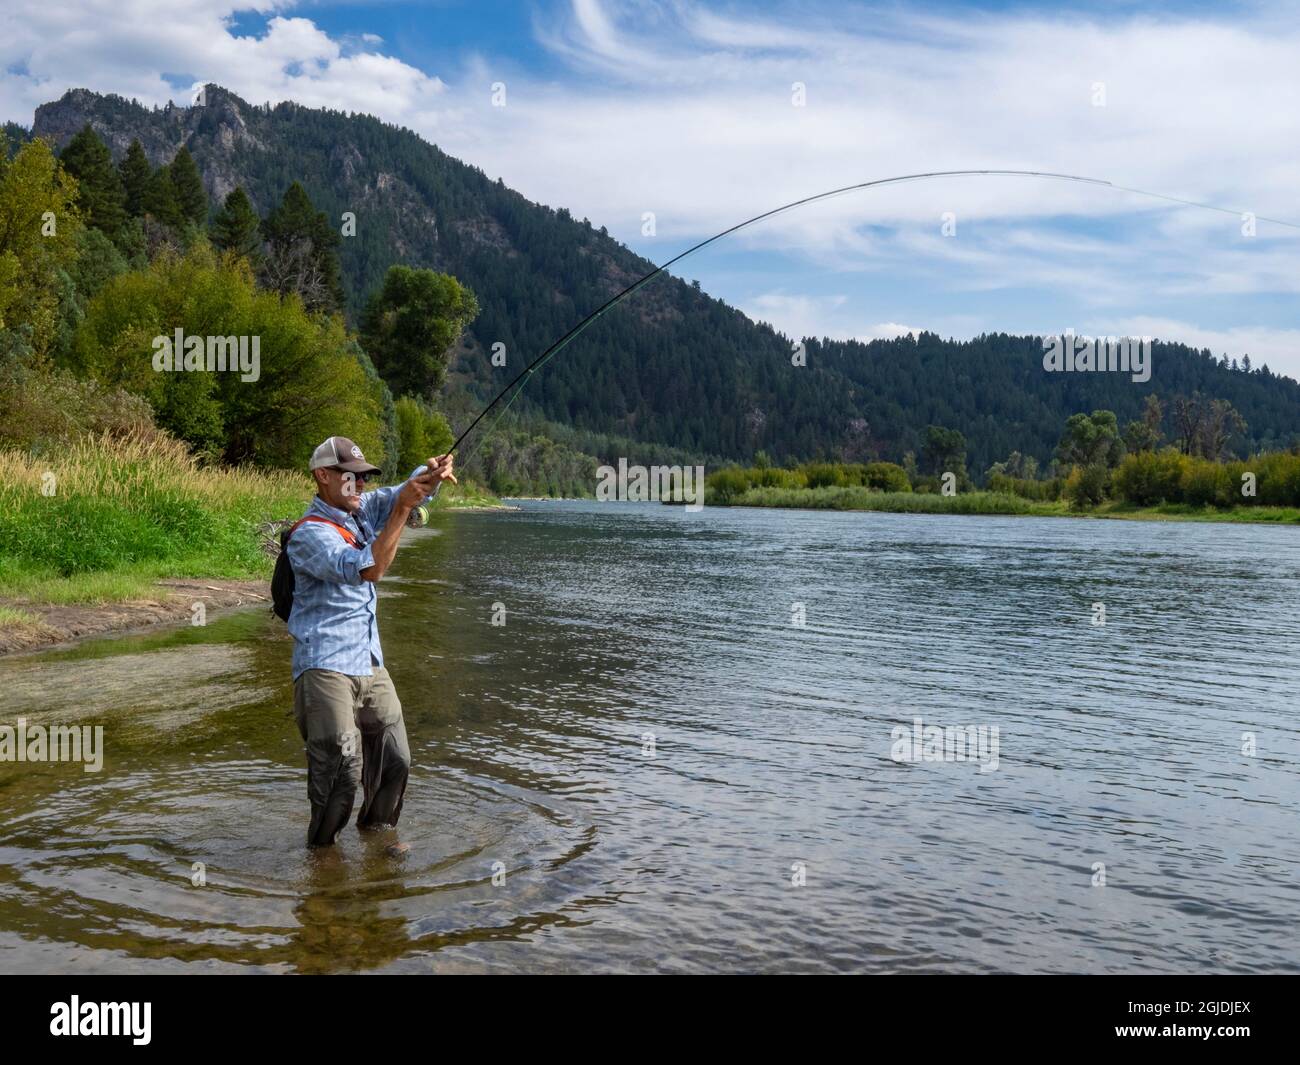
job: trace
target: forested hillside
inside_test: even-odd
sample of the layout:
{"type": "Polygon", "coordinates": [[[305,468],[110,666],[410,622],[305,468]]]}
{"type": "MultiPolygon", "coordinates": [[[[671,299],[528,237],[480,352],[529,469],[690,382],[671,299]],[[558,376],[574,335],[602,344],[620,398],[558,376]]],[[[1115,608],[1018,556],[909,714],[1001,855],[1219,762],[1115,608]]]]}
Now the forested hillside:
{"type": "MultiPolygon", "coordinates": [[[[1047,374],[1039,339],[997,334],[962,343],[931,335],[870,343],[808,342],[806,365],[791,365],[791,341],[693,286],[663,275],[594,325],[530,382],[516,408],[531,427],[561,426],[586,438],[628,439],[706,458],[750,459],[760,449],[776,460],[825,458],[898,460],[919,449],[929,424],[963,432],[972,472],[1019,450],[1047,462],[1069,415],[1105,407],[1125,419],[1139,415],[1146,395],[1201,392],[1230,401],[1247,421],[1234,450],[1287,445],[1300,433],[1300,386],[1265,371],[1234,370],[1213,355],[1173,343],[1156,345],[1152,381],[1137,385],[1121,374],[1047,374]]],[[[477,299],[477,311],[435,401],[458,427],[496,389],[578,320],[653,265],[566,209],[538,205],[410,133],[370,117],[285,105],[253,106],[213,85],[201,106],[156,109],[78,89],[38,110],[33,131],[60,149],[88,122],[119,162],[136,139],[152,167],[170,163],[184,147],[199,169],[213,215],[236,187],[244,189],[257,216],[267,217],[296,180],[329,221],[342,229],[346,211],[355,215],[355,235],[343,234],[338,246],[343,304],[353,325],[392,264],[431,268],[457,278],[477,299]],[[504,344],[506,366],[492,366],[490,353],[504,344]]]]}
{"type": "Polygon", "coordinates": [[[1229,443],[1238,454],[1289,447],[1300,430],[1300,384],[1272,373],[1266,366],[1248,370],[1178,343],[1152,343],[1152,379],[1135,383],[1129,374],[1109,372],[1048,373],[1043,370],[1043,341],[1039,338],[994,333],[961,343],[923,334],[867,343],[808,342],[809,361],[824,362],[829,371],[851,381],[854,407],[865,424],[858,439],[847,442],[848,459],[884,458],[896,461],[909,450],[920,454],[926,426],[937,425],[959,430],[966,438],[971,471],[979,473],[1016,450],[1047,463],[1061,436],[1062,426],[1073,413],[1112,410],[1122,424],[1141,417],[1147,397],[1155,394],[1165,400],[1198,392],[1228,401],[1245,418],[1246,430],[1229,443]]]}

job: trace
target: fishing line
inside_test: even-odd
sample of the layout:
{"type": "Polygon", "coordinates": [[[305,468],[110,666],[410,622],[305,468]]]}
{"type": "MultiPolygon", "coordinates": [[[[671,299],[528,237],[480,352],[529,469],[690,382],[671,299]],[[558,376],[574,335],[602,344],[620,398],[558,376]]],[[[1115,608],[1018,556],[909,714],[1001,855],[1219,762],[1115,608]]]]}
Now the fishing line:
{"type": "MultiPolygon", "coordinates": [[[[944,177],[993,176],[1028,177],[1086,183],[1196,208],[1241,216],[1244,213],[1227,208],[1120,185],[1105,180],[1063,173],[1027,170],[954,170],[909,174],[859,183],[806,197],[767,211],[730,227],[694,245],[658,266],[610,298],[547,348],[498,393],[455,440],[448,453],[454,453],[469,434],[504,397],[510,396],[465,459],[472,457],[514,402],[533,374],[606,312],[677,262],[719,240],[753,224],[805,205],[873,187],[944,177]]],[[[1256,215],[1257,220],[1300,230],[1300,223],[1256,215]]]]}

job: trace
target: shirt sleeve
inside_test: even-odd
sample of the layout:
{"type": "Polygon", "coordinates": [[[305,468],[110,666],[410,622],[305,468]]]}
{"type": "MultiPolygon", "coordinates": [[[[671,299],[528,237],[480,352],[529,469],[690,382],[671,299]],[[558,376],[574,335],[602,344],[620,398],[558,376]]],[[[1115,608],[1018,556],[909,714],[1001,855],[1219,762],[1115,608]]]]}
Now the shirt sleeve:
{"type": "MultiPolygon", "coordinates": [[[[361,508],[367,521],[377,534],[382,530],[392,512],[396,500],[405,482],[401,484],[380,488],[363,494],[361,508]]],[[[407,480],[415,477],[425,470],[426,466],[422,464],[413,470],[407,480]]],[[[421,500],[419,505],[424,505],[432,499],[432,495],[427,495],[421,500]]]]}
{"type": "Polygon", "coordinates": [[[351,546],[335,528],[315,522],[308,522],[299,527],[290,538],[287,549],[290,562],[296,574],[305,574],[320,580],[359,586],[364,580],[360,572],[374,564],[371,545],[358,549],[351,546]]]}

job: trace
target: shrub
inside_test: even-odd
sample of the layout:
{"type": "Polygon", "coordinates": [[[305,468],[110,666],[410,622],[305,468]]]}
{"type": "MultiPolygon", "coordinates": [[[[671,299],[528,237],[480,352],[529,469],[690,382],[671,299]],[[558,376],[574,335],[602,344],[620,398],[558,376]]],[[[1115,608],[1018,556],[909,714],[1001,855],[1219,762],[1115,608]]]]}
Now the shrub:
{"type": "Polygon", "coordinates": [[[751,487],[746,471],[736,467],[726,467],[707,476],[706,487],[711,495],[715,496],[719,503],[727,503],[741,496],[751,487]]]}
{"type": "Polygon", "coordinates": [[[1300,456],[1284,452],[1277,452],[1254,457],[1243,464],[1243,469],[1256,473],[1258,495],[1255,502],[1266,505],[1285,506],[1300,506],[1300,456]]]}
{"type": "Polygon", "coordinates": [[[343,434],[357,442],[376,465],[385,466],[384,411],[386,388],[376,374],[373,380],[340,318],[309,314],[296,296],[283,297],[256,288],[246,260],[218,256],[201,240],[183,256],[164,251],[144,270],[122,273],[108,281],[89,302],[75,339],[73,359],[79,372],[145,397],[155,410],[158,423],[202,451],[218,454],[226,462],[302,468],[315,445],[330,434],[343,434]],[[188,337],[258,337],[258,379],[245,381],[237,371],[160,372],[154,369],[154,338],[171,338],[178,327],[188,337]]]}
{"type": "Polygon", "coordinates": [[[1109,470],[1099,462],[1085,466],[1077,465],[1071,468],[1063,489],[1063,494],[1076,509],[1098,505],[1104,501],[1109,480],[1109,470]]]}
{"type": "Polygon", "coordinates": [[[1239,500],[1233,498],[1234,487],[1229,481],[1226,467],[1212,460],[1200,458],[1189,458],[1184,468],[1182,480],[1182,502],[1194,506],[1230,506],[1239,500]]]}
{"type": "Polygon", "coordinates": [[[1062,480],[1058,478],[1043,480],[1013,477],[1002,473],[995,473],[990,476],[988,487],[991,492],[1016,495],[1028,499],[1039,501],[1054,501],[1060,498],[1062,487],[1062,480]]]}
{"type": "Polygon", "coordinates": [[[1131,453],[1124,458],[1115,472],[1113,484],[1117,495],[1126,501],[1139,506],[1150,506],[1165,502],[1183,502],[1183,478],[1191,460],[1172,447],[1158,452],[1147,451],[1131,453]]]}
{"type": "Polygon", "coordinates": [[[404,396],[395,401],[394,407],[400,451],[397,463],[397,474],[403,477],[431,456],[441,454],[450,446],[454,438],[446,419],[440,412],[435,411],[428,402],[416,397],[404,396]]]}
{"type": "Polygon", "coordinates": [[[876,462],[865,466],[865,482],[870,488],[884,492],[911,492],[912,488],[906,472],[900,465],[887,462],[876,462]]]}
{"type": "Polygon", "coordinates": [[[834,463],[808,463],[803,468],[808,488],[837,487],[848,486],[851,482],[843,465],[834,463]]]}
{"type": "Polygon", "coordinates": [[[153,413],[146,400],[120,389],[106,387],[93,380],[80,380],[63,370],[51,367],[11,348],[0,352],[0,445],[32,449],[39,452],[73,441],[82,434],[105,434],[114,438],[129,436],[151,440],[164,435],[154,427],[153,413]]]}

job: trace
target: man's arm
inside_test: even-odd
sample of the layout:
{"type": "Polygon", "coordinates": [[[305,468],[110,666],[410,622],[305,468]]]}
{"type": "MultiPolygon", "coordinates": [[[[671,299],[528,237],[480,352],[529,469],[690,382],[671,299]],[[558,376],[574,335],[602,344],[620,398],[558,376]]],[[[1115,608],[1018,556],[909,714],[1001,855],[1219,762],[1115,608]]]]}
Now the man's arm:
{"type": "Polygon", "coordinates": [[[320,523],[310,522],[300,526],[290,538],[286,550],[295,573],[305,574],[320,580],[359,586],[363,582],[362,570],[373,565],[373,544],[358,549],[350,546],[337,529],[320,523]]]}
{"type": "MultiPolygon", "coordinates": [[[[451,471],[454,458],[449,455],[432,457],[427,462],[417,467],[403,484],[379,488],[362,495],[362,512],[372,528],[378,530],[384,528],[392,514],[395,502],[404,485],[419,477],[426,476],[431,472],[445,472],[445,476],[435,477],[426,495],[415,502],[411,509],[423,505],[431,500],[435,489],[442,479],[449,479],[454,483],[458,483],[451,471]]],[[[401,521],[405,521],[406,515],[400,515],[401,521]]]]}
{"type": "Polygon", "coordinates": [[[378,582],[392,563],[407,518],[414,507],[419,505],[430,496],[434,488],[443,479],[456,480],[450,473],[450,455],[443,464],[428,469],[423,473],[412,477],[401,486],[393,497],[390,509],[385,518],[382,530],[368,548],[372,554],[372,564],[360,570],[361,579],[378,582]]]}

